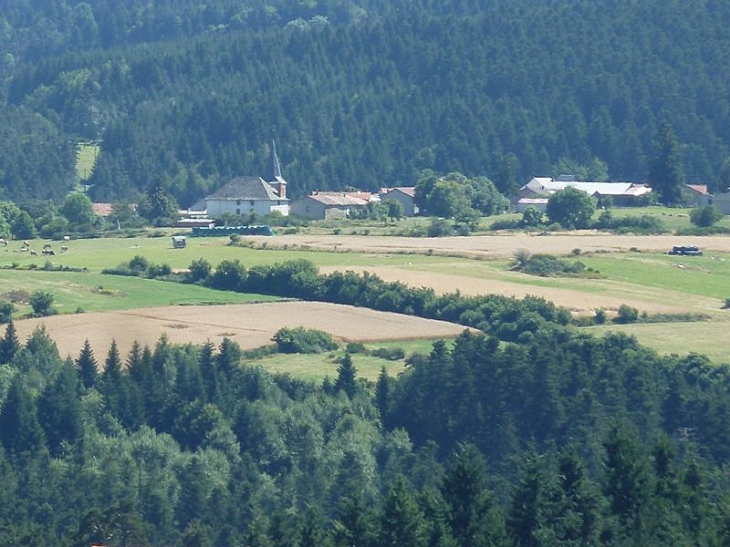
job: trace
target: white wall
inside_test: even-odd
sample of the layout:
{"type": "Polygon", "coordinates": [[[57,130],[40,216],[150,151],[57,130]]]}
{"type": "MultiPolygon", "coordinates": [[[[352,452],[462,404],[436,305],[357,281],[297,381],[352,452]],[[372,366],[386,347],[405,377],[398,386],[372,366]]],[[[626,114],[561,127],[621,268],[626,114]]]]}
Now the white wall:
{"type": "Polygon", "coordinates": [[[256,200],[207,200],[207,211],[209,217],[215,217],[227,212],[238,215],[248,214],[254,212],[261,215],[266,215],[273,211],[278,211],[284,216],[288,216],[289,212],[289,205],[286,201],[256,200]]]}

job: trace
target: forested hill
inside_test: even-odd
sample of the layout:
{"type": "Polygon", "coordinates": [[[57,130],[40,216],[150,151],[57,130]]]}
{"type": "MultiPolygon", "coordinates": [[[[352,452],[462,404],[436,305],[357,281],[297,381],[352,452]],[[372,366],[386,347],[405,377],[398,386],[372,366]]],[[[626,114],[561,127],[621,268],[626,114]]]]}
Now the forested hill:
{"type": "Polygon", "coordinates": [[[313,189],[413,184],[424,169],[488,176],[503,186],[512,173],[518,183],[535,174],[552,174],[597,158],[607,163],[611,179],[644,181],[654,138],[661,123],[670,123],[681,145],[687,180],[717,186],[730,142],[730,76],[723,61],[730,57],[730,3],[718,1],[578,0],[555,2],[400,1],[310,2],[292,7],[293,2],[209,2],[204,8],[193,2],[120,3],[96,0],[71,6],[69,1],[46,2],[60,11],[57,18],[12,1],[0,20],[0,43],[15,56],[4,55],[7,92],[0,131],[0,195],[21,201],[36,197],[59,197],[74,184],[72,143],[80,139],[102,140],[102,150],[92,182],[95,199],[130,197],[162,179],[183,205],[188,205],[233,174],[263,174],[271,137],[276,137],[284,174],[294,197],[313,189]],[[49,34],[41,25],[60,20],[49,34]]]}

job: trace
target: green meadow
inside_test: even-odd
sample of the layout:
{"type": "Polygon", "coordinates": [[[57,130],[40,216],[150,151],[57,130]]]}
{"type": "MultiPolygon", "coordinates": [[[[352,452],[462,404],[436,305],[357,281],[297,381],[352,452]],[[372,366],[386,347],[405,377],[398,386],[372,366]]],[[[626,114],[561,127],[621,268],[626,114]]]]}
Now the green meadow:
{"type": "MultiPolygon", "coordinates": [[[[323,354],[276,354],[256,359],[244,359],[244,362],[261,366],[272,372],[281,373],[287,373],[298,378],[320,381],[326,377],[334,381],[337,376],[337,371],[340,360],[345,355],[345,347],[334,351],[323,354]]],[[[384,366],[389,376],[396,376],[405,369],[407,358],[415,353],[427,354],[432,350],[433,340],[409,340],[395,342],[369,343],[364,345],[368,352],[381,348],[395,348],[402,349],[406,355],[405,359],[389,360],[366,353],[356,353],[351,356],[358,373],[358,376],[372,382],[376,381],[384,366]]]]}
{"type": "MultiPolygon", "coordinates": [[[[597,334],[617,329],[633,334],[643,343],[665,353],[704,353],[721,362],[726,352],[725,334],[730,326],[730,310],[721,309],[730,294],[730,254],[714,253],[696,257],[671,256],[659,253],[626,252],[582,254],[568,259],[580,261],[604,275],[603,279],[563,278],[540,278],[510,271],[511,260],[480,260],[420,254],[366,253],[305,250],[297,248],[271,249],[230,245],[230,238],[188,238],[188,248],[173,250],[168,232],[162,237],[104,238],[59,242],[31,241],[31,248],[39,254],[45,243],[50,243],[57,255],[46,257],[20,251],[21,242],[12,242],[0,251],[0,295],[7,299],[9,294],[42,290],[52,293],[59,313],[131,309],[152,306],[230,303],[273,300],[273,297],[222,292],[196,286],[101,274],[102,269],[119,265],[139,255],[156,264],[167,264],[174,270],[185,270],[194,259],[206,258],[214,267],[223,260],[238,260],[246,266],[273,264],[295,259],[306,259],[321,267],[342,269],[390,266],[398,269],[463,277],[465,287],[473,279],[503,281],[536,288],[533,294],[540,294],[540,289],[568,289],[579,294],[608,296],[641,309],[635,302],[652,302],[658,305],[679,306],[690,312],[707,314],[711,320],[703,322],[612,325],[586,329],[597,334]],[[44,270],[51,265],[86,268],[87,272],[57,272],[44,270]],[[61,245],[69,248],[61,253],[61,245]]],[[[376,376],[384,360],[369,361],[369,356],[359,356],[365,377],[376,376]]],[[[278,356],[269,358],[266,365],[277,371],[280,364],[296,368],[297,357],[278,356]]],[[[321,376],[337,369],[336,360],[322,364],[328,369],[315,373],[321,376]]],[[[17,307],[17,318],[29,313],[29,306],[21,302],[17,307]]],[[[385,363],[390,368],[398,363],[385,363]]]]}

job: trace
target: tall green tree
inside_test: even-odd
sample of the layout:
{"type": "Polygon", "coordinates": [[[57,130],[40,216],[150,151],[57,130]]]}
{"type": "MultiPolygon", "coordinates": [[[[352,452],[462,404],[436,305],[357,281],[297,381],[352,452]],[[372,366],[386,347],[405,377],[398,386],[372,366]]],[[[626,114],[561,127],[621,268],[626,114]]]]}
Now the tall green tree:
{"type": "Polygon", "coordinates": [[[389,490],[383,504],[378,545],[386,547],[398,547],[407,545],[417,547],[426,545],[424,516],[413,495],[407,482],[403,476],[398,476],[389,490]]]}
{"type": "Polygon", "coordinates": [[[97,218],[94,212],[91,200],[85,195],[79,192],[75,192],[67,195],[60,207],[59,211],[71,225],[78,227],[89,227],[93,225],[97,218]]]}
{"type": "Polygon", "coordinates": [[[48,384],[38,399],[38,417],[46,438],[48,447],[52,454],[58,456],[62,454],[64,442],[72,447],[83,438],[83,429],[81,415],[80,388],[79,380],[73,364],[69,359],[60,370],[54,382],[48,384]]]}
{"type": "Polygon", "coordinates": [[[6,327],[5,334],[2,340],[0,340],[0,363],[9,363],[21,347],[20,343],[14,323],[11,318],[6,327]]]}
{"type": "Polygon", "coordinates": [[[590,197],[586,193],[576,189],[569,187],[556,192],[549,197],[546,209],[546,214],[551,222],[557,223],[566,228],[571,229],[576,228],[580,229],[589,227],[593,215],[595,211],[595,206],[590,197]]]}
{"type": "Polygon", "coordinates": [[[81,382],[86,389],[93,387],[98,377],[98,364],[95,358],[93,350],[88,339],[85,339],[82,349],[75,363],[81,382]]]}
{"type": "Polygon", "coordinates": [[[646,460],[635,434],[627,426],[617,425],[611,428],[603,444],[605,452],[604,463],[603,492],[609,501],[611,514],[617,517],[621,528],[621,533],[630,538],[635,537],[640,528],[640,516],[648,494],[648,479],[646,465],[646,460]]]}
{"type": "Polygon", "coordinates": [[[334,386],[335,393],[340,392],[344,392],[350,399],[354,396],[357,390],[356,372],[357,373],[350,353],[346,352],[342,358],[338,367],[336,380],[334,386]]]}
{"type": "Polygon", "coordinates": [[[19,454],[24,452],[33,453],[45,447],[45,435],[39,421],[37,408],[30,392],[24,385],[24,380],[23,376],[18,376],[11,385],[4,404],[0,413],[0,440],[5,450],[12,454],[19,454]]]}
{"type": "Polygon", "coordinates": [[[654,139],[654,154],[650,163],[648,178],[649,184],[656,193],[659,201],[665,205],[677,205],[682,203],[682,195],[685,183],[685,176],[678,142],[672,127],[665,122],[660,127],[658,132],[654,139]]]}
{"type": "Polygon", "coordinates": [[[440,489],[447,508],[447,520],[453,536],[460,546],[471,547],[486,545],[505,545],[505,536],[504,521],[493,501],[487,484],[484,461],[481,454],[473,444],[464,444],[459,446],[449,461],[440,489]]]}

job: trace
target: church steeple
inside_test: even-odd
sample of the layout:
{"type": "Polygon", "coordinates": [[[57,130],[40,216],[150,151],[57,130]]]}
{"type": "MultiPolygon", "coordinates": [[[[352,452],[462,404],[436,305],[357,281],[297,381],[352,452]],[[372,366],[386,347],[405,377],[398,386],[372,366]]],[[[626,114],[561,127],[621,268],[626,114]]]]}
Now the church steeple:
{"type": "Polygon", "coordinates": [[[278,194],[280,199],[286,199],[286,188],[287,182],[282,176],[279,160],[276,151],[275,142],[272,140],[271,152],[268,169],[266,176],[266,181],[275,189],[278,194]]]}
{"type": "Polygon", "coordinates": [[[276,150],[275,142],[272,139],[272,144],[270,157],[269,164],[269,168],[266,174],[267,176],[267,181],[272,182],[282,178],[280,165],[276,150]]]}

